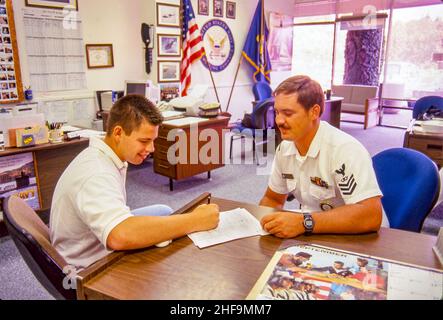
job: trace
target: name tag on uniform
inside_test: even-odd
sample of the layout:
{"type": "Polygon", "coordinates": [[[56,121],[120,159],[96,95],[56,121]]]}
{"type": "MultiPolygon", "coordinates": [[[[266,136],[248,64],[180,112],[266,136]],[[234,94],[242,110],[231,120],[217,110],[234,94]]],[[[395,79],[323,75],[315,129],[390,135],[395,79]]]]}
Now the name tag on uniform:
{"type": "Polygon", "coordinates": [[[282,176],[283,179],[294,179],[294,176],[291,174],[283,173],[282,176]]]}

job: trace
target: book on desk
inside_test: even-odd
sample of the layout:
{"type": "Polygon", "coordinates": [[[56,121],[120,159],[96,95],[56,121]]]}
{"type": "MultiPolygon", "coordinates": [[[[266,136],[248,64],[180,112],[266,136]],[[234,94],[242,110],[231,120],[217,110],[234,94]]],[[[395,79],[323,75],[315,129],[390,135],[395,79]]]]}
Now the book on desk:
{"type": "Polygon", "coordinates": [[[284,243],[281,249],[276,252],[246,299],[273,300],[401,300],[405,299],[434,300],[443,299],[443,271],[434,269],[405,264],[398,262],[336,249],[324,246],[293,242],[288,248],[284,243]]]}

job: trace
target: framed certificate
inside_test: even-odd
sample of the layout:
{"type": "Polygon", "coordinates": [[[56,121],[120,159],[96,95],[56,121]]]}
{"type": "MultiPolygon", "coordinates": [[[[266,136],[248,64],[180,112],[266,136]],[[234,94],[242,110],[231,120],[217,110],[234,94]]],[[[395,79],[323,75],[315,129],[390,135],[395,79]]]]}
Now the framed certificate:
{"type": "Polygon", "coordinates": [[[113,50],[112,44],[87,44],[86,49],[87,65],[89,69],[96,68],[105,68],[114,67],[113,50]]]}

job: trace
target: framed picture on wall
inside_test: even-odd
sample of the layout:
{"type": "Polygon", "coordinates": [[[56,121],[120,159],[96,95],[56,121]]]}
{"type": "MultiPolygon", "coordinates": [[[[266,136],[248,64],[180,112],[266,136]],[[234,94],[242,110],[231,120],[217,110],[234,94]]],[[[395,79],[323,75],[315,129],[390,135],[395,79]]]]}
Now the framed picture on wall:
{"type": "Polygon", "coordinates": [[[180,61],[158,61],[158,82],[179,82],[180,80],[180,61]]]}
{"type": "Polygon", "coordinates": [[[180,57],[181,53],[181,47],[180,45],[181,41],[181,37],[180,35],[158,34],[157,35],[157,40],[158,56],[161,57],[180,57]]]}
{"type": "Polygon", "coordinates": [[[113,50],[112,44],[87,44],[86,49],[87,65],[89,69],[96,68],[105,68],[114,67],[113,50]]]}
{"type": "Polygon", "coordinates": [[[14,20],[14,14],[12,4],[12,0],[0,0],[0,104],[9,104],[18,102],[24,100],[23,91],[23,87],[21,77],[21,73],[16,34],[14,20]]]}
{"type": "Polygon", "coordinates": [[[47,8],[54,9],[74,9],[78,11],[78,4],[77,0],[25,0],[25,2],[26,6],[33,7],[47,8]]]}
{"type": "Polygon", "coordinates": [[[213,16],[216,17],[223,17],[223,0],[213,0],[213,16]]]}
{"type": "Polygon", "coordinates": [[[236,2],[226,1],[226,17],[228,18],[235,19],[236,17],[236,2]]]}
{"type": "Polygon", "coordinates": [[[201,15],[209,15],[209,0],[198,0],[198,14],[201,15]]]}
{"type": "Polygon", "coordinates": [[[181,6],[177,5],[162,3],[156,3],[157,21],[157,26],[172,27],[180,27],[180,7],[181,6]]]}

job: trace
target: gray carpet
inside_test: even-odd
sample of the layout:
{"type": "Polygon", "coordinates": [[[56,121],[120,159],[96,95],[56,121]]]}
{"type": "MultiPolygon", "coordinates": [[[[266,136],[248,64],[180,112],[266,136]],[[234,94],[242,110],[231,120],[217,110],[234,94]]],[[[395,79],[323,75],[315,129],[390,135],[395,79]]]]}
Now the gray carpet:
{"type": "MultiPolygon", "coordinates": [[[[167,204],[176,209],[203,192],[209,191],[214,196],[252,203],[257,203],[262,196],[267,184],[268,176],[259,173],[264,169],[253,164],[245,165],[228,165],[212,172],[212,179],[208,180],[205,173],[186,180],[175,182],[174,191],[169,192],[169,179],[153,173],[151,159],[141,166],[135,167],[131,166],[128,172],[127,187],[128,203],[131,208],[135,208],[151,204],[162,203],[167,204]]],[[[6,237],[0,240],[0,299],[53,299],[41,286],[27,267],[10,238],[6,237]]],[[[395,147],[401,147],[403,143],[404,130],[378,127],[363,131],[362,125],[346,123],[342,123],[342,129],[351,134],[361,141],[373,155],[385,149],[395,147]]],[[[443,226],[443,203],[426,219],[423,232],[436,234],[440,226],[443,226]]],[[[240,159],[240,151],[239,140],[234,145],[234,159],[240,159]]],[[[298,204],[294,201],[289,204],[289,208],[295,208],[298,204]]]]}

